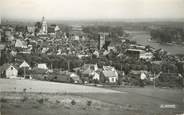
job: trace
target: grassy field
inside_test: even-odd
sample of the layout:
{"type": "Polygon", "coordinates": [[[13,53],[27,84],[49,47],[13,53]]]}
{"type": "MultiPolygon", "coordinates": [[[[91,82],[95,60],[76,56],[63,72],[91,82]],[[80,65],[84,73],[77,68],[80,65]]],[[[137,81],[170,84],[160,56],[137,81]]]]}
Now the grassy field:
{"type": "Polygon", "coordinates": [[[62,83],[50,82],[46,81],[28,80],[9,79],[8,79],[0,79],[0,91],[3,92],[23,92],[21,91],[26,90],[26,92],[50,93],[123,93],[119,91],[117,91],[106,89],[99,88],[86,86],[73,84],[62,83]]]}
{"type": "Polygon", "coordinates": [[[37,81],[19,80],[0,80],[0,85],[1,91],[0,96],[1,114],[4,115],[57,115],[59,114],[66,115],[123,115],[173,115],[180,114],[184,112],[184,99],[183,101],[184,94],[183,90],[176,89],[142,88],[119,88],[107,89],[92,87],[78,85],[58,83],[37,81]],[[160,105],[175,105],[175,108],[161,108],[160,105]],[[30,86],[33,90],[29,90],[30,86]],[[29,89],[25,91],[25,88],[29,89]]]}
{"type": "Polygon", "coordinates": [[[12,93],[8,92],[10,93],[5,93],[1,94],[1,114],[4,115],[60,115],[58,114],[65,115],[113,115],[111,114],[117,115],[121,115],[122,113],[126,115],[140,115],[140,113],[144,113],[142,111],[138,110],[137,109],[130,106],[122,106],[120,105],[107,103],[99,100],[91,99],[86,97],[73,95],[71,94],[56,94],[58,95],[52,94],[44,94],[16,93],[12,93]]]}

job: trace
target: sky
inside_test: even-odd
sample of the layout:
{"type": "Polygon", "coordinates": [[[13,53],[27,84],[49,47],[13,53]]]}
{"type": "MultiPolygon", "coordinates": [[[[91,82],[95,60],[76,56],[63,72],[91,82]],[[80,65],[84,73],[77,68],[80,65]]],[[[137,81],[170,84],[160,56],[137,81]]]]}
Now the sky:
{"type": "Polygon", "coordinates": [[[41,19],[42,15],[46,17],[46,19],[55,20],[68,20],[91,19],[142,19],[146,18],[159,19],[170,19],[184,18],[184,0],[0,0],[0,16],[4,18],[23,19],[41,19]]]}

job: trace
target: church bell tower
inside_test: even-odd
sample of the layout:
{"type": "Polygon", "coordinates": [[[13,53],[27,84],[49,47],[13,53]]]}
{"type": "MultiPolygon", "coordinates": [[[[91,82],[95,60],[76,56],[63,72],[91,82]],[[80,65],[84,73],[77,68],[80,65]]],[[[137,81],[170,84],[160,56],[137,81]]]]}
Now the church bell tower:
{"type": "Polygon", "coordinates": [[[48,30],[47,32],[47,23],[44,16],[43,18],[42,16],[42,21],[41,34],[47,34],[48,30]]]}

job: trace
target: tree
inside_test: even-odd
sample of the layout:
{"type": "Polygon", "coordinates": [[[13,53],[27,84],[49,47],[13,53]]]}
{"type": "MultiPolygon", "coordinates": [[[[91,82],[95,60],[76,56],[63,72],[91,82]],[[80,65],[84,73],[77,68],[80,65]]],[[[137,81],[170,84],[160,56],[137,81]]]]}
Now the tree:
{"type": "Polygon", "coordinates": [[[177,73],[178,71],[177,66],[175,64],[167,63],[169,62],[164,62],[162,65],[162,71],[168,73],[177,73]]]}
{"type": "Polygon", "coordinates": [[[35,27],[35,34],[39,32],[42,26],[41,22],[36,22],[35,25],[36,29],[35,27]]]}

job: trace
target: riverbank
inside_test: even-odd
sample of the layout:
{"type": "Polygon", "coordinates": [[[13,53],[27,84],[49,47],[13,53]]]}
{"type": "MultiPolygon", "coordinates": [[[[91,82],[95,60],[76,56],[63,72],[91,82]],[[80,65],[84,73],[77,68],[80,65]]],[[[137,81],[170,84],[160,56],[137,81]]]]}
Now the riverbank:
{"type": "Polygon", "coordinates": [[[147,46],[145,45],[150,45],[152,47],[156,49],[163,49],[171,54],[175,55],[176,54],[184,54],[184,45],[172,44],[162,44],[157,42],[153,40],[151,40],[151,37],[149,32],[143,31],[125,31],[130,35],[129,39],[135,41],[139,44],[143,45],[147,46]]]}

